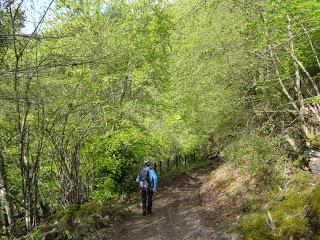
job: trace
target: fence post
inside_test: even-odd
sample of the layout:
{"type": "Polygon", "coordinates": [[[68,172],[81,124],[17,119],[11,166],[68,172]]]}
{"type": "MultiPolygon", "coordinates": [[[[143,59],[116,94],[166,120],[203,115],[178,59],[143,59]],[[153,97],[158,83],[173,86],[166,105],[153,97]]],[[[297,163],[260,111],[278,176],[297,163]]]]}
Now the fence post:
{"type": "Polygon", "coordinates": [[[175,158],[176,168],[178,168],[178,158],[177,154],[175,158]]]}
{"type": "Polygon", "coordinates": [[[167,170],[171,169],[170,168],[170,159],[167,159],[167,170]]]}
{"type": "Polygon", "coordinates": [[[187,163],[187,155],[185,155],[185,161],[184,165],[188,164],[187,163]]]}
{"type": "Polygon", "coordinates": [[[159,173],[162,174],[162,161],[160,159],[159,164],[159,173]]]}
{"type": "Polygon", "coordinates": [[[154,165],[154,169],[157,174],[157,163],[155,161],[154,165]]]}

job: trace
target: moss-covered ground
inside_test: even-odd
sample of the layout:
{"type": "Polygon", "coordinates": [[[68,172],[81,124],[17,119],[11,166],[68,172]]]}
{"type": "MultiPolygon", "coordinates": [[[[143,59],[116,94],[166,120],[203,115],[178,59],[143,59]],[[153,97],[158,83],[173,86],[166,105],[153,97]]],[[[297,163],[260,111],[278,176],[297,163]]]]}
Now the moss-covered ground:
{"type": "Polygon", "coordinates": [[[236,168],[228,163],[219,168],[211,174],[203,187],[206,194],[213,201],[212,210],[219,212],[221,216],[220,222],[224,222],[229,232],[233,239],[259,240],[314,239],[320,239],[320,185],[318,177],[311,174],[307,171],[293,168],[286,174],[281,182],[273,185],[266,185],[257,180],[254,175],[251,175],[242,169],[236,168]]]}
{"type": "Polygon", "coordinates": [[[51,231],[57,231],[60,237],[56,237],[53,239],[90,239],[90,235],[95,234],[95,232],[101,229],[111,229],[113,225],[120,221],[128,212],[126,208],[119,205],[113,204],[114,205],[109,204],[95,203],[91,203],[78,205],[76,204],[68,205],[67,207],[59,209],[45,221],[37,228],[32,231],[29,235],[27,235],[26,239],[42,239],[43,235],[51,231]]]}

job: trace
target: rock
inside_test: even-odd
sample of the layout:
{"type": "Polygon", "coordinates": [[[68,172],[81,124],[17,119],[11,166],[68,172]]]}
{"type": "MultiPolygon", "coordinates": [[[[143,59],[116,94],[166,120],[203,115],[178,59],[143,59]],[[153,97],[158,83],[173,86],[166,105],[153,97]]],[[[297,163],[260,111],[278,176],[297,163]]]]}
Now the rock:
{"type": "Polygon", "coordinates": [[[310,157],[313,157],[320,158],[320,152],[315,150],[311,150],[310,153],[310,157]]]}
{"type": "Polygon", "coordinates": [[[309,153],[309,167],[310,171],[314,174],[320,174],[320,151],[317,149],[311,149],[309,153]]]}

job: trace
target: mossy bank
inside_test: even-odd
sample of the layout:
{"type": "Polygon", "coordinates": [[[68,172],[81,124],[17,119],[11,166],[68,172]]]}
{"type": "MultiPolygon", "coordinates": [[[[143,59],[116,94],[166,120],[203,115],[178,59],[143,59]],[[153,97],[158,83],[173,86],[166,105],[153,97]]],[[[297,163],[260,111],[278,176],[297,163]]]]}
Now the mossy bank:
{"type": "Polygon", "coordinates": [[[202,187],[202,193],[205,199],[211,203],[211,210],[219,215],[218,225],[229,232],[230,239],[262,240],[266,239],[273,240],[300,239],[320,239],[320,190],[319,177],[313,175],[306,171],[286,166],[282,181],[276,184],[267,185],[259,180],[255,174],[249,174],[247,170],[248,166],[244,165],[240,166],[232,163],[226,163],[213,172],[202,187]]]}
{"type": "Polygon", "coordinates": [[[70,239],[74,240],[81,239],[101,239],[102,236],[109,234],[128,213],[127,209],[117,204],[88,203],[80,205],[72,204],[63,209],[61,209],[52,215],[37,228],[33,230],[33,232],[27,235],[25,239],[29,240],[44,239],[42,240],[59,239],[70,239]]]}

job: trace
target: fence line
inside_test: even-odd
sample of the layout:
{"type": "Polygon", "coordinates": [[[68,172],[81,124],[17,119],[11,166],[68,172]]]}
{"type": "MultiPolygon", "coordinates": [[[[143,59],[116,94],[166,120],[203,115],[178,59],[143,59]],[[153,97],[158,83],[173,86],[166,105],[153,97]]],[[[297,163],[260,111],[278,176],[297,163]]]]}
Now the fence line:
{"type": "Polygon", "coordinates": [[[183,155],[179,154],[175,155],[174,159],[170,160],[170,158],[169,157],[166,161],[160,160],[158,161],[153,164],[153,167],[157,174],[160,175],[175,168],[178,169],[180,165],[187,165],[191,163],[195,163],[197,160],[196,154],[195,152],[191,154],[187,154],[183,155]]]}

